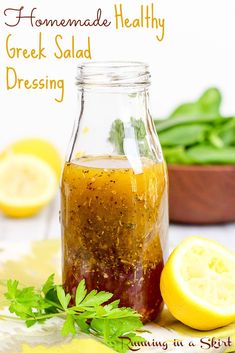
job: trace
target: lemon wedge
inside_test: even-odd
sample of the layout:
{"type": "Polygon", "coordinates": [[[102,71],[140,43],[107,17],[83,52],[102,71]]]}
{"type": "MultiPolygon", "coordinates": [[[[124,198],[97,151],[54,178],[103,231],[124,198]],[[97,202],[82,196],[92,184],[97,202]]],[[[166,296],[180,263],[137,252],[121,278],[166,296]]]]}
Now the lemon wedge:
{"type": "Polygon", "coordinates": [[[5,215],[13,217],[24,217],[31,216],[39,212],[45,205],[49,203],[55,194],[57,187],[57,180],[56,175],[48,165],[48,164],[33,156],[24,154],[12,154],[0,160],[0,209],[5,215]]]}
{"type": "Polygon", "coordinates": [[[54,145],[49,142],[43,139],[39,138],[28,138],[22,139],[17,141],[10,145],[1,153],[2,157],[6,157],[9,154],[28,154],[37,157],[48,164],[54,171],[59,179],[61,174],[62,168],[62,159],[60,154],[54,145]]]}
{"type": "Polygon", "coordinates": [[[176,247],[170,256],[162,273],[161,280],[161,292],[164,300],[169,310],[174,317],[183,323],[197,330],[209,330],[219,328],[235,321],[235,253],[227,249],[217,242],[199,237],[189,237],[176,247]]]}

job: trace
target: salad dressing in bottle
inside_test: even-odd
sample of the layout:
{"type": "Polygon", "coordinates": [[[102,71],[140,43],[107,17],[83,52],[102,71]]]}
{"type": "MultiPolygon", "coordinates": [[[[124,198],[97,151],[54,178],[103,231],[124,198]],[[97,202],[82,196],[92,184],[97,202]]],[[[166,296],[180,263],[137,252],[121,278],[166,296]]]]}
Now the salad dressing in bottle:
{"type": "Polygon", "coordinates": [[[77,82],[80,96],[80,114],[75,126],[67,161],[64,167],[61,188],[61,214],[63,257],[63,283],[66,291],[74,296],[76,288],[81,279],[85,279],[88,290],[94,289],[108,291],[114,294],[112,300],[120,299],[120,306],[131,306],[141,314],[143,322],[154,320],[162,309],[162,300],[160,292],[160,277],[163,266],[163,255],[166,251],[168,223],[168,198],[166,166],[163,160],[161,149],[148,108],[148,91],[150,76],[147,65],[140,63],[118,62],[88,63],[79,67],[77,82]]]}

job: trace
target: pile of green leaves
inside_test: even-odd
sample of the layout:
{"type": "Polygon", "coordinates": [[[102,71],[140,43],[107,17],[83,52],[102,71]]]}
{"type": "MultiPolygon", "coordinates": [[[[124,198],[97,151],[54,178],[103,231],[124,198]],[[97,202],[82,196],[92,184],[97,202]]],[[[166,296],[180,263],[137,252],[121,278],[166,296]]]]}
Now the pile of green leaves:
{"type": "Polygon", "coordinates": [[[175,164],[235,164],[235,117],[225,117],[221,115],[220,110],[222,98],[218,89],[214,88],[209,88],[196,102],[182,104],[165,120],[155,121],[156,127],[161,144],[163,148],[165,158],[168,163],[175,164]]]}
{"type": "MultiPolygon", "coordinates": [[[[182,104],[173,111],[168,118],[154,121],[163,150],[166,161],[170,164],[235,164],[235,117],[223,117],[220,110],[222,99],[220,91],[216,88],[210,88],[202,94],[200,98],[194,102],[182,104]]],[[[141,155],[146,156],[150,155],[149,145],[147,142],[147,136],[144,123],[141,119],[137,120],[131,118],[131,123],[135,131],[138,142],[141,155]]],[[[123,148],[124,134],[124,126],[121,120],[115,120],[112,126],[109,139],[113,144],[119,153],[124,153],[123,148]]]]}
{"type": "Polygon", "coordinates": [[[47,320],[54,317],[59,317],[65,320],[62,328],[61,335],[66,336],[70,334],[75,335],[78,331],[95,336],[103,340],[106,345],[121,353],[127,352],[131,342],[142,342],[145,340],[136,334],[143,326],[138,313],[130,308],[119,308],[119,300],[106,304],[113,296],[111,293],[102,291],[98,293],[95,289],[88,293],[85,284],[85,280],[81,281],[76,290],[76,295],[73,304],[70,294],[66,294],[62,286],[54,284],[54,275],[51,275],[39,290],[34,287],[20,287],[19,282],[14,280],[7,280],[7,290],[5,297],[9,303],[9,311],[17,317],[11,316],[0,315],[0,319],[17,319],[24,320],[27,326],[30,327],[37,323],[42,324],[47,320]]]}

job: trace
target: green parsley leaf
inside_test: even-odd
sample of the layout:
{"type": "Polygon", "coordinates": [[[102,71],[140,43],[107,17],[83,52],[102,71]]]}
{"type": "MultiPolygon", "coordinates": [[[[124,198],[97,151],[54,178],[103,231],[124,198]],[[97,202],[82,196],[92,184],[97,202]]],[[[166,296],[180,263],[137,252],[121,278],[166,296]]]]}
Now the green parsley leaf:
{"type": "Polygon", "coordinates": [[[108,292],[100,291],[102,292],[97,292],[97,290],[92,290],[84,299],[82,302],[82,305],[87,307],[92,306],[92,307],[101,305],[102,304],[106,302],[110,299],[112,298],[113,294],[112,294],[108,292]]]}
{"type": "Polygon", "coordinates": [[[87,321],[84,317],[84,319],[80,317],[75,317],[75,320],[79,329],[81,330],[81,332],[88,334],[90,333],[90,329],[89,331],[90,326],[88,325],[86,321],[87,321]]]}
{"type": "Polygon", "coordinates": [[[18,293],[18,288],[17,290],[19,283],[19,282],[15,280],[14,281],[10,279],[7,282],[7,288],[8,290],[6,294],[5,292],[5,297],[8,299],[12,299],[16,298],[18,293]]]}
{"type": "Polygon", "coordinates": [[[70,334],[74,335],[76,334],[75,321],[74,316],[70,314],[68,314],[65,321],[61,332],[62,336],[66,336],[70,334]]]}
{"type": "Polygon", "coordinates": [[[51,275],[41,287],[39,290],[34,287],[21,287],[18,281],[8,280],[6,284],[7,290],[5,296],[9,303],[9,309],[10,313],[14,313],[19,318],[25,321],[27,327],[30,327],[37,323],[42,324],[47,320],[57,316],[65,320],[61,332],[62,336],[75,335],[78,331],[98,337],[108,346],[120,353],[126,353],[131,346],[131,342],[142,342],[143,338],[137,335],[136,331],[142,328],[142,323],[140,320],[140,316],[137,312],[130,308],[119,308],[119,299],[107,304],[113,295],[108,292],[93,290],[87,294],[85,279],[78,284],[74,300],[76,306],[72,306],[71,294],[65,292],[62,286],[54,284],[54,275],[51,275]]]}
{"type": "Polygon", "coordinates": [[[51,274],[53,275],[50,275],[44,284],[42,288],[42,292],[46,295],[54,286],[54,280],[55,274],[51,274]]]}
{"type": "Polygon", "coordinates": [[[80,306],[79,305],[84,299],[87,293],[86,286],[84,278],[79,284],[77,287],[76,292],[75,300],[76,306],[80,306]]]}
{"type": "Polygon", "coordinates": [[[65,294],[65,292],[63,288],[61,287],[63,286],[57,286],[57,294],[59,301],[65,311],[67,309],[71,299],[71,295],[68,293],[69,294],[65,294]]]}

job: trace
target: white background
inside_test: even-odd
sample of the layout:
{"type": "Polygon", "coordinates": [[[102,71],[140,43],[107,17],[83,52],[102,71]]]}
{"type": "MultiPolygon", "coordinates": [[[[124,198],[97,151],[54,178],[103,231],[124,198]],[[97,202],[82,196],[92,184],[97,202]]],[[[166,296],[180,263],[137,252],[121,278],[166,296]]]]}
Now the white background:
{"type": "MultiPolygon", "coordinates": [[[[63,154],[67,146],[76,112],[76,89],[75,85],[76,67],[79,61],[75,59],[63,60],[57,60],[53,58],[53,37],[60,32],[64,37],[64,48],[69,48],[70,36],[74,34],[78,48],[85,46],[87,36],[91,35],[93,60],[139,60],[148,62],[151,66],[152,78],[152,89],[151,94],[152,110],[154,117],[167,115],[174,107],[182,101],[194,99],[208,86],[215,85],[221,89],[224,97],[223,112],[227,114],[235,114],[235,47],[235,0],[162,0],[154,1],[156,17],[165,17],[165,40],[160,44],[155,38],[155,30],[145,29],[116,30],[114,20],[114,3],[121,3],[111,0],[92,0],[80,1],[76,0],[56,1],[37,0],[33,1],[1,0],[0,5],[0,24],[1,28],[0,45],[1,50],[0,61],[0,149],[15,139],[27,136],[41,136],[49,139],[57,145],[63,154]],[[40,61],[30,59],[13,60],[8,58],[5,52],[5,39],[8,33],[13,33],[12,41],[15,45],[27,48],[36,48],[39,29],[31,29],[26,21],[21,23],[18,27],[10,28],[4,25],[5,19],[3,12],[6,7],[20,7],[22,4],[27,12],[33,7],[37,7],[36,15],[41,18],[94,18],[98,7],[102,8],[104,16],[112,19],[112,26],[107,29],[87,28],[72,28],[40,29],[43,33],[43,41],[48,53],[48,59],[40,61]],[[59,104],[54,101],[54,97],[59,94],[52,91],[33,91],[19,90],[7,91],[5,83],[5,66],[13,66],[21,77],[30,78],[43,78],[47,75],[51,78],[64,78],[66,87],[64,102],[59,104]]],[[[130,18],[139,17],[140,4],[151,4],[151,1],[122,0],[124,14],[130,18]]]]}

